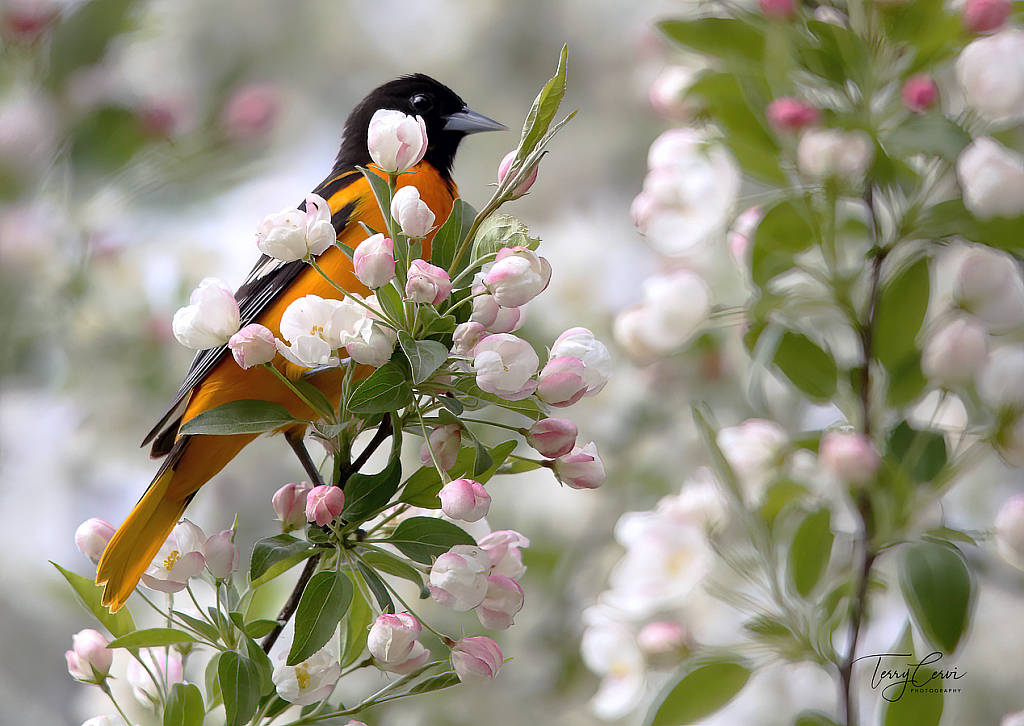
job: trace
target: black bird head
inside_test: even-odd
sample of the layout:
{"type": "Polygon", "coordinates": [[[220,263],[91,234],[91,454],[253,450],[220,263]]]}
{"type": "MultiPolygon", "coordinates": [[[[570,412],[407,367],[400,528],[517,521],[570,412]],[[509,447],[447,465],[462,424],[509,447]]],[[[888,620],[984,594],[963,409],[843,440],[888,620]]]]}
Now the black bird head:
{"type": "Polygon", "coordinates": [[[438,170],[445,179],[450,182],[453,163],[458,146],[465,135],[484,131],[507,130],[505,126],[469,109],[462,99],[445,85],[423,74],[414,74],[395,79],[376,88],[354,108],[346,122],[343,141],[335,166],[335,173],[357,166],[367,166],[371,161],[367,147],[367,132],[371,117],[379,109],[392,109],[423,118],[427,129],[428,147],[424,159],[438,170]]]}

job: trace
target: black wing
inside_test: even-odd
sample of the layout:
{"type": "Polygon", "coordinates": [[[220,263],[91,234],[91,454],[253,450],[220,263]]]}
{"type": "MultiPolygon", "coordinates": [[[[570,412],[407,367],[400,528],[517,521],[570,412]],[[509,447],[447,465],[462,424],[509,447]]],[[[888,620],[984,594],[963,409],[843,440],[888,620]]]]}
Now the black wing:
{"type": "MultiPolygon", "coordinates": [[[[263,254],[234,295],[239,305],[241,327],[252,323],[305,268],[307,264],[301,260],[283,262],[263,254]]],[[[153,441],[151,456],[156,458],[166,455],[173,445],[181,419],[176,416],[178,408],[186,399],[194,387],[200,383],[228,352],[227,344],[217,347],[199,351],[194,358],[187,374],[175,397],[158,422],[142,442],[143,447],[153,441]]],[[[314,191],[328,201],[363,175],[355,169],[339,173],[336,167],[334,174],[314,191]]],[[[344,205],[332,214],[332,223],[339,236],[347,225],[355,208],[355,201],[344,205]]],[[[304,209],[305,201],[298,208],[304,209]]]]}

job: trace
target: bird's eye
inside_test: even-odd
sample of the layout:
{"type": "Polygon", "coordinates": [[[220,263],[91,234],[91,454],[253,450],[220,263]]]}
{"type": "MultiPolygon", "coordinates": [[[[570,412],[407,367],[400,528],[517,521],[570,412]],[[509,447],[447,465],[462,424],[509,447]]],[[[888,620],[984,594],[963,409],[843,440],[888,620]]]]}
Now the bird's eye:
{"type": "Polygon", "coordinates": [[[419,114],[424,114],[429,112],[433,107],[433,101],[430,96],[422,94],[417,94],[410,99],[410,103],[414,111],[419,114]]]}

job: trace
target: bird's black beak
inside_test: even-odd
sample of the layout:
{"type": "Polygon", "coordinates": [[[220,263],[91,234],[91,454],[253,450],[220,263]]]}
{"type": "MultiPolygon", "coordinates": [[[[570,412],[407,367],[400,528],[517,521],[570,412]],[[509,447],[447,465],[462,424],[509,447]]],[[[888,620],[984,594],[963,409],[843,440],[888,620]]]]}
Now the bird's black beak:
{"type": "Polygon", "coordinates": [[[444,131],[456,131],[469,134],[491,131],[509,130],[506,126],[466,107],[465,107],[460,111],[453,113],[448,116],[444,126],[444,131]]]}

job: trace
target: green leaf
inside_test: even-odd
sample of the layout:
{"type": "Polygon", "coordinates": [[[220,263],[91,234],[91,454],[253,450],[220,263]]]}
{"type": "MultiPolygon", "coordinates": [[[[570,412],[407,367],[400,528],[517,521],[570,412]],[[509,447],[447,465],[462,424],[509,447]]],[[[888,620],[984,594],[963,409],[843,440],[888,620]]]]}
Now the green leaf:
{"type": "Polygon", "coordinates": [[[792,201],[784,201],[768,210],[756,228],[751,256],[752,277],[755,284],[762,287],[775,276],[794,267],[794,256],[812,246],[816,241],[812,227],[792,201]]]}
{"type": "Polygon", "coordinates": [[[929,299],[929,271],[927,258],[922,258],[899,273],[883,287],[874,311],[873,355],[891,372],[899,370],[904,361],[916,351],[915,342],[923,322],[929,299]]]}
{"type": "Polygon", "coordinates": [[[250,638],[257,639],[262,638],[270,633],[278,626],[278,622],[274,620],[264,619],[257,619],[251,621],[245,622],[242,629],[250,638]]]}
{"type": "Polygon", "coordinates": [[[200,688],[194,684],[182,683],[174,683],[171,688],[164,711],[162,723],[163,726],[202,726],[205,714],[205,708],[200,688]]]}
{"type": "Polygon", "coordinates": [[[301,597],[295,616],[295,635],[287,660],[287,665],[296,665],[321,649],[330,639],[335,629],[351,604],[353,596],[353,585],[351,580],[343,574],[333,571],[324,571],[316,574],[310,579],[301,597]]]}
{"type": "Polygon", "coordinates": [[[928,684],[933,687],[916,689],[911,692],[904,692],[902,696],[891,701],[885,700],[885,710],[883,726],[936,726],[940,723],[944,702],[940,680],[932,680],[933,670],[926,667],[913,669],[913,678],[915,683],[928,684]]]}
{"type": "Polygon", "coordinates": [[[250,637],[243,637],[242,642],[245,648],[246,655],[256,667],[260,678],[260,695],[265,696],[274,693],[275,687],[272,679],[273,671],[273,666],[268,656],[256,642],[250,637]]]}
{"type": "Polygon", "coordinates": [[[229,402],[203,412],[183,424],[180,429],[180,435],[214,435],[257,434],[275,430],[299,422],[280,404],[254,399],[244,399],[229,402]]]}
{"type": "Polygon", "coordinates": [[[405,314],[404,303],[400,293],[393,284],[387,284],[377,289],[375,293],[383,311],[388,318],[397,323],[402,323],[405,319],[405,314]]]}
{"type": "Polygon", "coordinates": [[[290,382],[313,406],[314,411],[322,420],[332,420],[334,413],[334,408],[327,396],[307,380],[299,379],[290,382]]]}
{"type": "Polygon", "coordinates": [[[823,350],[806,336],[787,330],[781,338],[773,359],[774,363],[798,389],[813,401],[828,401],[837,391],[837,367],[835,361],[823,350]]]}
{"type": "Polygon", "coordinates": [[[411,559],[424,564],[431,564],[433,559],[443,554],[456,545],[474,545],[475,541],[469,534],[456,525],[446,521],[429,517],[412,517],[401,522],[387,541],[411,559]]]}
{"type": "Polygon", "coordinates": [[[945,238],[961,236],[968,240],[1019,253],[1024,247],[1024,215],[1012,218],[998,217],[982,220],[975,217],[964,207],[963,198],[958,198],[937,204],[929,209],[921,224],[921,232],[923,236],[935,238],[945,238]]]}
{"type": "Polygon", "coordinates": [[[197,642],[195,638],[189,634],[172,628],[150,628],[152,629],[137,630],[117,638],[110,642],[108,648],[121,648],[132,649],[167,646],[178,643],[190,643],[197,642]]]}
{"type": "Polygon", "coordinates": [[[128,109],[116,107],[103,107],[92,112],[76,125],[72,132],[71,145],[71,159],[76,169],[88,168],[97,170],[102,173],[114,173],[127,164],[151,139],[139,115],[128,109]]]}
{"type": "Polygon", "coordinates": [[[96,584],[91,579],[83,577],[62,567],[51,561],[55,568],[61,573],[71,586],[80,602],[86,610],[93,614],[106,629],[115,637],[127,635],[135,630],[135,625],[128,609],[124,607],[115,614],[111,614],[106,606],[101,604],[101,599],[104,587],[96,584]]]}
{"type": "Polygon", "coordinates": [[[385,220],[390,219],[390,209],[392,197],[392,193],[387,179],[375,173],[367,168],[357,166],[356,168],[360,171],[367,180],[375,197],[379,208],[385,220]]]}
{"type": "Polygon", "coordinates": [[[971,136],[957,123],[941,114],[927,114],[911,116],[894,130],[887,140],[887,144],[904,157],[919,154],[941,158],[954,164],[961,152],[971,141],[971,136]]]}
{"type": "Polygon", "coordinates": [[[396,612],[395,606],[390,594],[382,579],[378,576],[376,572],[359,561],[357,565],[361,575],[377,601],[380,611],[384,613],[392,613],[396,612]]]}
{"type": "Polygon", "coordinates": [[[212,642],[217,642],[221,636],[220,631],[214,626],[208,622],[185,613],[177,610],[173,611],[174,617],[183,621],[212,642]]]}
{"type": "Polygon", "coordinates": [[[770,485],[763,495],[759,513],[770,529],[782,511],[792,503],[802,498],[809,493],[805,486],[787,479],[776,482],[770,485]]]}
{"type": "Polygon", "coordinates": [[[460,198],[456,198],[448,218],[435,233],[431,243],[431,264],[449,271],[450,276],[454,279],[460,271],[450,270],[456,251],[468,232],[476,215],[474,208],[460,198]]]}
{"type": "Polygon", "coordinates": [[[287,534],[280,534],[256,541],[251,559],[249,576],[251,582],[256,583],[271,567],[277,563],[294,558],[303,558],[315,553],[309,542],[287,534]]]}
{"type": "Polygon", "coordinates": [[[409,694],[420,694],[439,690],[453,686],[459,685],[461,682],[459,678],[453,671],[448,671],[428,678],[418,682],[409,690],[409,694]]]}
{"type": "Polygon", "coordinates": [[[714,56],[723,60],[753,66],[760,64],[764,58],[764,36],[757,28],[742,20],[730,18],[714,18],[709,17],[692,20],[671,20],[660,23],[659,27],[671,40],[687,49],[714,56]]]}
{"type": "Polygon", "coordinates": [[[378,571],[405,579],[415,584],[419,589],[419,594],[421,599],[429,598],[429,590],[424,583],[423,575],[418,570],[396,556],[388,552],[372,550],[368,550],[359,554],[362,562],[378,571]]]}
{"type": "Polygon", "coordinates": [[[409,360],[412,371],[412,379],[414,384],[420,384],[427,380],[448,358],[448,348],[439,342],[431,340],[417,340],[404,331],[398,331],[398,341],[409,360]]]}
{"type": "Polygon", "coordinates": [[[401,367],[392,362],[388,362],[375,371],[360,384],[353,393],[348,403],[347,407],[350,412],[359,415],[379,414],[398,410],[412,403],[413,399],[412,389],[401,367]]]}
{"type": "Polygon", "coordinates": [[[529,247],[535,247],[536,243],[529,235],[529,229],[516,218],[506,214],[496,213],[490,215],[479,227],[474,237],[471,258],[473,263],[488,255],[495,254],[503,248],[520,246],[529,247]]]}
{"type": "Polygon", "coordinates": [[[933,646],[947,654],[953,653],[968,625],[973,602],[973,581],[960,553],[952,547],[930,542],[922,542],[904,548],[899,563],[899,578],[904,597],[914,621],[922,633],[933,646]]]}
{"type": "Polygon", "coordinates": [[[759,89],[748,79],[742,81],[732,73],[708,72],[695,81],[687,92],[687,97],[696,100],[705,111],[716,119],[725,132],[724,140],[739,164],[748,174],[776,185],[786,184],[786,177],[781,170],[778,163],[780,149],[774,137],[767,129],[765,111],[767,102],[763,97],[763,89],[759,89]]]}
{"type": "Polygon", "coordinates": [[[258,666],[250,659],[232,650],[221,654],[217,662],[217,677],[226,712],[226,726],[240,726],[248,722],[255,713],[260,700],[261,680],[258,666]]]}
{"type": "Polygon", "coordinates": [[[386,507],[399,487],[402,475],[401,458],[401,436],[394,439],[388,462],[381,472],[369,475],[357,472],[351,475],[345,485],[346,498],[344,516],[347,521],[361,523],[386,507]]]}
{"type": "MultiPolygon", "coordinates": [[[[343,639],[340,648],[341,656],[340,660],[342,668],[347,668],[358,660],[366,648],[367,632],[376,615],[362,593],[364,589],[354,584],[354,595],[341,630],[341,634],[343,639]]],[[[349,576],[357,578],[358,574],[349,576]]]]}
{"type": "MultiPolygon", "coordinates": [[[[537,422],[548,414],[537,400],[531,397],[516,401],[510,401],[503,399],[496,395],[482,391],[477,385],[474,377],[465,377],[454,384],[454,388],[465,395],[460,402],[471,409],[490,404],[521,414],[537,422]],[[478,403],[472,402],[472,398],[478,399],[478,403]]],[[[443,403],[446,398],[439,398],[443,403]]]]}
{"type": "Polygon", "coordinates": [[[831,528],[831,519],[829,510],[824,508],[808,514],[794,535],[788,558],[788,569],[790,580],[798,593],[804,598],[808,598],[828,566],[834,538],[831,528]]]}
{"type": "Polygon", "coordinates": [[[472,472],[474,478],[480,476],[489,470],[495,465],[487,447],[478,439],[474,437],[474,462],[472,472]]]}
{"type": "Polygon", "coordinates": [[[102,60],[112,39],[128,28],[129,13],[134,4],[134,0],[94,0],[77,6],[74,12],[57,25],[50,45],[49,72],[53,86],[61,86],[70,74],[78,69],[93,65],[102,60]]]}
{"type": "Polygon", "coordinates": [[[889,405],[897,409],[903,409],[918,399],[928,386],[928,382],[921,370],[920,362],[921,358],[919,351],[915,351],[906,357],[897,370],[891,371],[886,394],[889,405]]]}
{"type": "Polygon", "coordinates": [[[711,660],[688,672],[666,690],[656,706],[652,708],[644,722],[645,726],[675,726],[692,723],[715,712],[724,706],[742,690],[751,674],[751,670],[746,664],[729,660],[711,660]]]}
{"type": "Polygon", "coordinates": [[[557,111],[565,92],[567,67],[567,46],[562,46],[555,75],[546,83],[536,98],[524,123],[517,156],[523,158],[532,151],[547,131],[557,111]]]}
{"type": "Polygon", "coordinates": [[[887,453],[894,465],[907,472],[913,482],[922,483],[932,481],[940,472],[947,462],[947,454],[945,438],[942,434],[930,431],[919,431],[911,428],[907,422],[903,421],[893,431],[888,442],[887,453]]]}

